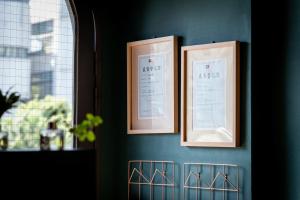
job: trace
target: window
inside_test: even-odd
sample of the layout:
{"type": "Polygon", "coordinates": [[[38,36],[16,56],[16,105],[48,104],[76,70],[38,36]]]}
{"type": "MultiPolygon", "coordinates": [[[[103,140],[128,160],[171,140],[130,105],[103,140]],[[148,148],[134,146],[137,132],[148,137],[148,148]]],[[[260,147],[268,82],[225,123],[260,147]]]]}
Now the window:
{"type": "Polygon", "coordinates": [[[41,72],[32,74],[31,79],[31,93],[33,97],[37,97],[42,98],[46,97],[48,95],[53,95],[52,87],[53,83],[53,72],[51,71],[43,71],[45,72],[41,72]]]}
{"type": "Polygon", "coordinates": [[[15,47],[3,46],[1,47],[0,48],[0,57],[17,58],[25,58],[27,57],[28,49],[23,47],[15,47]]]}
{"type": "Polygon", "coordinates": [[[0,88],[2,92],[6,92],[10,87],[12,91],[20,92],[21,97],[21,101],[16,108],[5,114],[1,119],[2,130],[9,132],[9,149],[35,149],[39,148],[39,135],[42,129],[46,128],[49,121],[57,120],[59,128],[65,129],[65,149],[72,148],[73,144],[73,137],[67,130],[66,121],[69,125],[73,123],[74,91],[74,30],[72,24],[74,18],[65,0],[0,0],[0,88]],[[59,114],[55,116],[48,116],[44,113],[50,109],[56,110],[59,114]]]}
{"type": "Polygon", "coordinates": [[[40,22],[33,24],[32,25],[31,34],[34,35],[39,35],[47,33],[49,33],[53,32],[53,21],[55,20],[50,20],[46,21],[40,22]]]}

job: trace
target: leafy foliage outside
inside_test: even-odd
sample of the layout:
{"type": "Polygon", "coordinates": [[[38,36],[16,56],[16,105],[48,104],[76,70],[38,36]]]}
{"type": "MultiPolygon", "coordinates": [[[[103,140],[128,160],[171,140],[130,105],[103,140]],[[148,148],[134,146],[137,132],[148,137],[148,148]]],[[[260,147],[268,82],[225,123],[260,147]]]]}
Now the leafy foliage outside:
{"type": "Polygon", "coordinates": [[[42,99],[34,99],[29,101],[25,103],[21,103],[14,109],[10,115],[3,116],[1,120],[2,128],[3,131],[7,131],[9,135],[9,149],[35,149],[39,148],[39,144],[40,134],[41,130],[47,127],[48,122],[53,121],[57,121],[57,127],[64,130],[65,136],[65,147],[72,147],[73,138],[71,133],[69,132],[70,126],[72,123],[72,114],[71,109],[65,100],[55,97],[51,96],[47,96],[42,99]]]}

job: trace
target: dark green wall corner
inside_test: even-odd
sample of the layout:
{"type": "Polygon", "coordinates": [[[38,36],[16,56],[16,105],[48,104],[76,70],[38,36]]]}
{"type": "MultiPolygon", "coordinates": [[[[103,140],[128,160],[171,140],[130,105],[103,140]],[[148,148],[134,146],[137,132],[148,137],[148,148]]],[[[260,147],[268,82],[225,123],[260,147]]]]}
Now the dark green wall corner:
{"type": "Polygon", "coordinates": [[[300,199],[300,192],[299,188],[300,180],[300,147],[299,143],[300,137],[300,130],[299,126],[300,116],[300,108],[299,104],[300,100],[300,66],[300,15],[299,11],[300,3],[298,0],[266,1],[252,0],[252,90],[251,94],[252,98],[252,171],[253,199],[277,199],[296,200],[300,199]]]}

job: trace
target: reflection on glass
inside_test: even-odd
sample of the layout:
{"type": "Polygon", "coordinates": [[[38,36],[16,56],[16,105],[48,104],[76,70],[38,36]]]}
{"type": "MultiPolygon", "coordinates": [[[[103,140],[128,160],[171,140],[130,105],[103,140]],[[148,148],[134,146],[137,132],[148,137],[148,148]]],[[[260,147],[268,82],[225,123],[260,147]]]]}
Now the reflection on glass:
{"type": "Polygon", "coordinates": [[[16,108],[9,113],[6,113],[1,120],[2,128],[9,133],[9,149],[26,149],[39,148],[39,135],[41,130],[47,127],[49,121],[54,120],[58,122],[58,127],[66,131],[65,142],[65,148],[72,148],[73,141],[72,136],[67,130],[67,124],[72,124],[73,114],[73,106],[74,56],[74,38],[72,24],[72,16],[64,0],[36,0],[24,1],[6,0],[0,2],[0,89],[4,92],[12,87],[12,91],[20,92],[22,101],[16,108]]]}

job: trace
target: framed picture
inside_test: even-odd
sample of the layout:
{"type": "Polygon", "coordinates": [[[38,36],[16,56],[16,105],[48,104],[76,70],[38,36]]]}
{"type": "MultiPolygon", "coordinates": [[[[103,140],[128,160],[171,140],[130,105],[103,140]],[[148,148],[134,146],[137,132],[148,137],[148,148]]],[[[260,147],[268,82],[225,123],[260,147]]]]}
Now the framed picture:
{"type": "Polygon", "coordinates": [[[178,80],[177,53],[178,49],[177,44],[177,37],[173,36],[165,37],[132,42],[127,43],[127,108],[128,134],[140,134],[163,133],[174,133],[178,132],[178,80]]]}
{"type": "Polygon", "coordinates": [[[181,82],[181,105],[181,126],[182,130],[181,143],[182,146],[224,147],[235,147],[239,146],[240,116],[240,74],[239,41],[231,41],[229,42],[215,43],[202,45],[188,46],[182,47],[181,51],[182,55],[181,82]]]}

